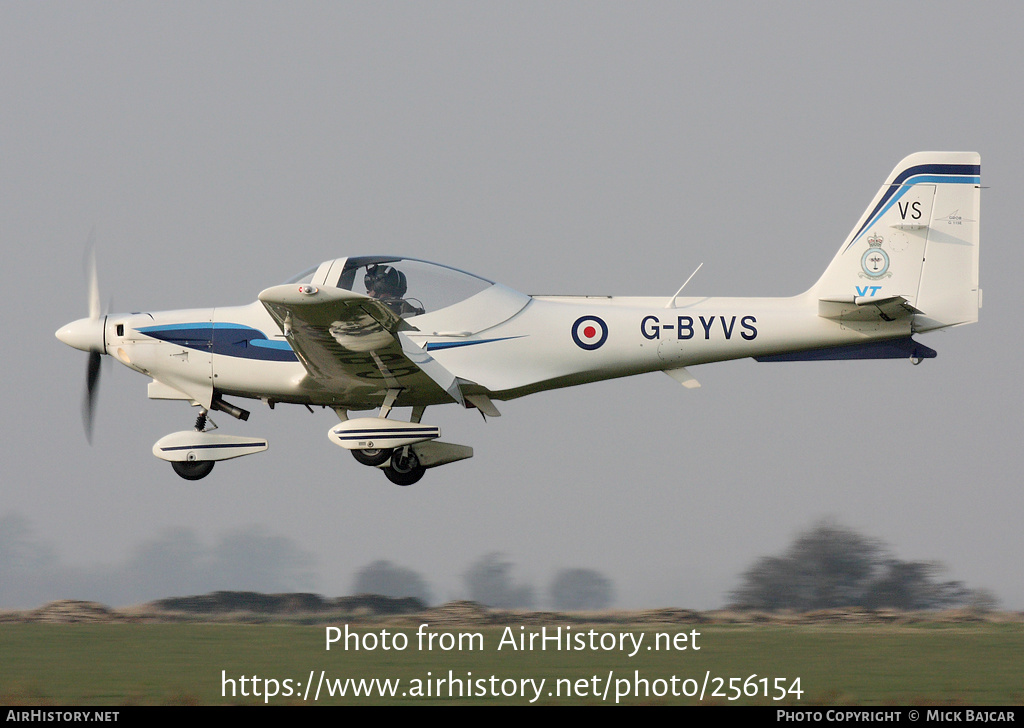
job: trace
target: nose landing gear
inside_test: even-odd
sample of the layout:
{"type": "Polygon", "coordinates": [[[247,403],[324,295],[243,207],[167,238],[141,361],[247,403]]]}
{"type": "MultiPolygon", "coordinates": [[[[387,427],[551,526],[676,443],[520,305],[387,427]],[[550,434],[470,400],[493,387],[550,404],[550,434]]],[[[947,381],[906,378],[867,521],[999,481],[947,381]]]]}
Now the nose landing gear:
{"type": "Polygon", "coordinates": [[[184,479],[194,481],[204,478],[213,470],[215,462],[265,451],[269,447],[266,439],[217,434],[212,431],[216,429],[216,425],[209,419],[207,409],[202,409],[196,419],[194,429],[172,433],[159,440],[153,447],[153,454],[160,459],[170,462],[175,473],[184,479]]]}

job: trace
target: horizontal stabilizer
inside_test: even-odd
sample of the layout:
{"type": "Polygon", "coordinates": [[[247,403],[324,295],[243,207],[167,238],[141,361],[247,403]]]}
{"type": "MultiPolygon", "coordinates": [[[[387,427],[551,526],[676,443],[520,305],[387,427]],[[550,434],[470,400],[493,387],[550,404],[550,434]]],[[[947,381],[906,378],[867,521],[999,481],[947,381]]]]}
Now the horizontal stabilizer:
{"type": "Polygon", "coordinates": [[[858,296],[849,301],[827,300],[819,300],[819,317],[845,321],[892,321],[923,313],[912,305],[902,296],[893,296],[877,299],[864,296],[858,296]]]}
{"type": "Polygon", "coordinates": [[[830,347],[782,354],[754,357],[757,362],[782,362],[805,361],[914,358],[919,359],[934,358],[938,355],[935,350],[923,345],[909,337],[842,346],[830,347]]]}

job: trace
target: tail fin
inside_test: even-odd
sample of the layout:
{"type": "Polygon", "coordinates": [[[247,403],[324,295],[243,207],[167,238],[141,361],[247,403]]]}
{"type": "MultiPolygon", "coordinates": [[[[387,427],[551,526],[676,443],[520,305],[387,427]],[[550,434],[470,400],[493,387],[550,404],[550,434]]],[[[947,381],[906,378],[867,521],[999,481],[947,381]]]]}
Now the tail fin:
{"type": "Polygon", "coordinates": [[[909,155],[896,166],[811,292],[818,300],[862,303],[897,298],[903,298],[915,312],[914,331],[925,331],[977,321],[981,300],[979,271],[980,155],[972,152],[923,152],[909,155]]]}

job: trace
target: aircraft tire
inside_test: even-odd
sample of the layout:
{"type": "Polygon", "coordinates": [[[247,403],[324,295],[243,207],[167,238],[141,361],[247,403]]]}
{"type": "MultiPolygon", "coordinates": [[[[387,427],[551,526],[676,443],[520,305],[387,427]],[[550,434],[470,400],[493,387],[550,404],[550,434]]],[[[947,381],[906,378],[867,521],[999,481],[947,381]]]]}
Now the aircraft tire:
{"type": "Polygon", "coordinates": [[[351,450],[353,457],[360,463],[367,466],[375,467],[384,464],[391,456],[393,452],[389,449],[367,449],[363,450],[351,450]]]}
{"type": "Polygon", "coordinates": [[[390,466],[383,468],[386,477],[393,483],[400,486],[408,486],[418,482],[423,476],[426,470],[422,466],[418,466],[408,471],[399,471],[390,466]]]}
{"type": "Polygon", "coordinates": [[[181,477],[187,480],[194,481],[199,480],[209,475],[215,465],[215,461],[174,461],[170,463],[175,472],[181,477]]]}
{"type": "Polygon", "coordinates": [[[425,468],[421,466],[415,452],[407,447],[398,449],[392,453],[390,465],[384,468],[385,475],[392,482],[400,486],[412,485],[420,480],[425,472],[425,468]]]}

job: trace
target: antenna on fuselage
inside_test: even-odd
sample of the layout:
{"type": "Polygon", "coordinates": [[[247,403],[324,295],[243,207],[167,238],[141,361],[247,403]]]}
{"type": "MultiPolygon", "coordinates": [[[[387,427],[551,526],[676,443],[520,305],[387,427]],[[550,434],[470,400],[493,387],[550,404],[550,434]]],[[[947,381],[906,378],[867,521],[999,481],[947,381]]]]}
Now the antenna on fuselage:
{"type": "Polygon", "coordinates": [[[669,300],[666,304],[664,308],[674,308],[678,296],[690,281],[702,267],[703,263],[700,263],[697,267],[669,300]]]}

